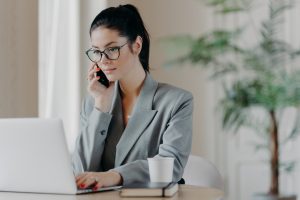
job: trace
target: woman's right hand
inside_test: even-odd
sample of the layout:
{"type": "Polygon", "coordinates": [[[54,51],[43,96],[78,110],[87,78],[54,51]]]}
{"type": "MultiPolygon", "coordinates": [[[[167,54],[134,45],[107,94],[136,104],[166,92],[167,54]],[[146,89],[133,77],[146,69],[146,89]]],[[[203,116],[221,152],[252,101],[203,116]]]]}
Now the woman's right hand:
{"type": "Polygon", "coordinates": [[[89,69],[88,74],[87,81],[88,79],[88,85],[87,89],[90,95],[94,98],[95,102],[95,107],[98,109],[103,112],[109,112],[109,111],[111,107],[114,90],[114,82],[110,82],[110,84],[108,88],[103,85],[98,81],[101,78],[96,76],[95,77],[96,72],[100,70],[102,70],[95,65],[97,64],[92,63],[89,69]]]}

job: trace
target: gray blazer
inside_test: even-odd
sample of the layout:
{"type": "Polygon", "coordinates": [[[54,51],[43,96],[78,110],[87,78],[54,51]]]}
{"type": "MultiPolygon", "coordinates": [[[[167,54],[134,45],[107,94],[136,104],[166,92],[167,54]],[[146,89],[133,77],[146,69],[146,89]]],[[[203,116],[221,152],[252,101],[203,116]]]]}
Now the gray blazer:
{"type": "MultiPolygon", "coordinates": [[[[174,164],[173,181],[179,181],[182,176],[184,168],[191,150],[192,132],[193,97],[191,93],[167,84],[159,83],[154,80],[148,73],[132,113],[131,117],[116,146],[115,152],[115,166],[112,170],[119,172],[122,176],[124,185],[134,182],[145,182],[150,180],[149,175],[147,158],[156,156],[175,157],[174,164]]],[[[115,131],[120,131],[120,121],[122,121],[122,107],[118,81],[116,81],[114,95],[111,109],[109,113],[104,113],[94,108],[94,102],[93,98],[89,96],[84,100],[80,118],[81,131],[77,139],[75,150],[73,154],[73,165],[75,170],[79,171],[82,166],[84,171],[102,171],[102,156],[106,143],[106,136],[115,131]]]]}

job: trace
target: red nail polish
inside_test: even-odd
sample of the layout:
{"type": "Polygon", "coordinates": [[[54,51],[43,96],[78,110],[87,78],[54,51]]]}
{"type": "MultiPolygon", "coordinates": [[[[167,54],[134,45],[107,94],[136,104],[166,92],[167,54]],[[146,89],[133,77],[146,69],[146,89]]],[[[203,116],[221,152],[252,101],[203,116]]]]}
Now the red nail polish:
{"type": "Polygon", "coordinates": [[[84,188],[85,186],[85,184],[80,184],[80,188],[84,188]]]}
{"type": "Polygon", "coordinates": [[[96,191],[98,188],[97,187],[93,187],[93,191],[96,191]]]}

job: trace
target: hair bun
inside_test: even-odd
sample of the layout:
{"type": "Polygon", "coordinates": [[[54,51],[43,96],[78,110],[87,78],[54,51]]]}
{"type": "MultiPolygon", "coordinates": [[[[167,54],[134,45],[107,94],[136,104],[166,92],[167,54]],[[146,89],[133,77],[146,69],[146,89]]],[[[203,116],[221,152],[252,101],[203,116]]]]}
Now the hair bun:
{"type": "Polygon", "coordinates": [[[120,7],[123,7],[129,9],[129,10],[137,12],[138,11],[136,7],[130,4],[126,4],[124,5],[120,5],[120,7]]]}

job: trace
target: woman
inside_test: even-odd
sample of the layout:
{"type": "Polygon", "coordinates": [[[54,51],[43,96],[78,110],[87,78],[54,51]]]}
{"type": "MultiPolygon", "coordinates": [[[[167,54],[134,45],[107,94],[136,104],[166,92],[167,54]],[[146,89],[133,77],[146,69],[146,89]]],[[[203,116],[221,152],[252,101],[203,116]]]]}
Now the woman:
{"type": "Polygon", "coordinates": [[[149,181],[149,175],[147,158],[156,156],[175,157],[174,166],[173,181],[180,181],[191,149],[192,127],[192,117],[193,97],[189,92],[169,85],[155,82],[149,74],[149,37],[139,13],[133,5],[122,5],[106,9],[99,13],[91,24],[90,33],[92,48],[87,51],[87,55],[93,62],[88,72],[88,91],[90,95],[84,100],[81,115],[81,132],[77,139],[75,151],[73,157],[73,164],[78,173],[80,166],[85,172],[76,176],[76,181],[79,188],[93,187],[96,191],[99,187],[129,184],[133,182],[144,182],[149,181]],[[94,76],[99,70],[103,71],[110,83],[108,87],[99,83],[100,76],[94,76]]]}

